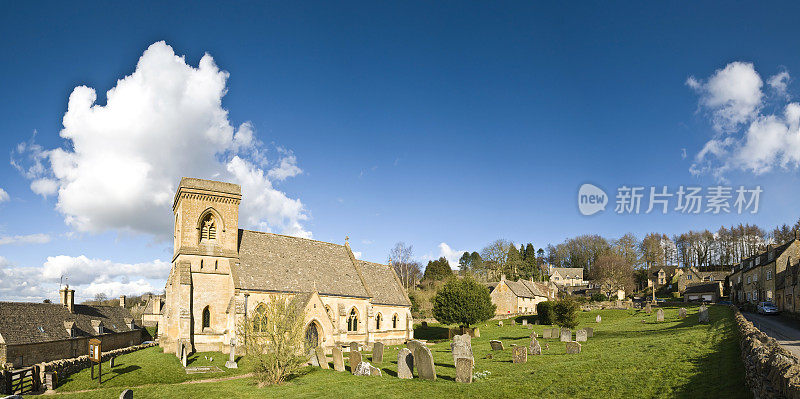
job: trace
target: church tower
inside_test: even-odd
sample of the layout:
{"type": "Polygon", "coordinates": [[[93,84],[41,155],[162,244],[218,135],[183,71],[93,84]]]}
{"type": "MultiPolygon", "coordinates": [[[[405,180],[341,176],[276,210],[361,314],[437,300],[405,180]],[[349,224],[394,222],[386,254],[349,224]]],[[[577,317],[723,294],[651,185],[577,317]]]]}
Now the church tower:
{"type": "Polygon", "coordinates": [[[159,326],[159,335],[171,341],[161,343],[165,350],[174,351],[182,343],[191,351],[219,350],[230,328],[226,313],[228,304],[233,292],[233,284],[231,276],[231,265],[238,261],[238,212],[241,199],[241,187],[235,184],[191,178],[182,178],[173,202],[174,222],[174,252],[171,272],[165,289],[166,299],[162,322],[159,326]]]}

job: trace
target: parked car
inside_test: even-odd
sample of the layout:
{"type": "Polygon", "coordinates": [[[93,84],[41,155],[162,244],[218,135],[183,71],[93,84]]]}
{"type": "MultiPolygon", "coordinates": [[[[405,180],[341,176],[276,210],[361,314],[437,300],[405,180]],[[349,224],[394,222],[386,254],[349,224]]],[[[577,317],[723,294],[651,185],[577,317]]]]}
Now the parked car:
{"type": "Polygon", "coordinates": [[[778,308],[771,302],[767,301],[763,302],[758,303],[757,312],[760,314],[768,315],[771,314],[778,314],[779,312],[778,308]]]}
{"type": "Polygon", "coordinates": [[[732,305],[732,302],[730,301],[725,300],[723,301],[719,301],[718,304],[721,305],[732,305]]]}

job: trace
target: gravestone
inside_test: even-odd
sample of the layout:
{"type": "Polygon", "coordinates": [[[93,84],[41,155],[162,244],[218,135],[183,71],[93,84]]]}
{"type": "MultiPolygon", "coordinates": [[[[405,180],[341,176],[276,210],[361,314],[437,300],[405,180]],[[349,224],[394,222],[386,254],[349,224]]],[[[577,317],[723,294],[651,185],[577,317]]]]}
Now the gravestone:
{"type": "Polygon", "coordinates": [[[414,362],[412,352],[407,348],[401,348],[398,353],[398,358],[397,362],[398,366],[398,378],[405,379],[412,379],[413,377],[414,362]]]}
{"type": "Polygon", "coordinates": [[[585,329],[587,334],[587,338],[589,338],[593,337],[593,328],[589,327],[586,327],[585,329]]]}
{"type": "Polygon", "coordinates": [[[429,380],[436,380],[436,375],[435,366],[432,354],[429,348],[423,345],[414,351],[414,357],[419,378],[429,380]]]}
{"type": "Polygon", "coordinates": [[[351,372],[354,373],[360,362],[361,364],[362,361],[362,357],[361,353],[357,350],[353,351],[352,349],[349,354],[349,364],[351,372]]]}
{"type": "Polygon", "coordinates": [[[455,363],[456,369],[456,382],[471,383],[473,375],[474,359],[471,357],[462,357],[456,359],[455,363]]]}
{"type": "Polygon", "coordinates": [[[318,367],[321,365],[320,364],[316,355],[316,351],[314,348],[310,348],[308,354],[309,360],[312,366],[318,367]]]}
{"type": "Polygon", "coordinates": [[[586,342],[588,337],[587,335],[587,331],[584,329],[580,329],[576,331],[576,341],[579,342],[586,342]]]}
{"type": "Polygon", "coordinates": [[[509,323],[513,326],[517,325],[516,324],[516,323],[515,319],[511,319],[511,323],[509,323]]]}
{"type": "Polygon", "coordinates": [[[416,350],[421,347],[426,345],[425,344],[418,340],[410,340],[406,342],[406,346],[409,348],[411,352],[414,357],[412,358],[414,362],[414,367],[418,369],[418,364],[416,356],[416,350]]]}
{"type": "Polygon", "coordinates": [[[384,348],[384,344],[381,342],[375,342],[373,346],[372,357],[373,364],[374,363],[382,363],[383,359],[384,348]]]}
{"type": "Polygon", "coordinates": [[[188,353],[187,355],[188,350],[186,349],[185,345],[182,345],[181,348],[181,363],[184,368],[187,367],[188,359],[188,353]]]}
{"type": "Polygon", "coordinates": [[[350,346],[350,351],[358,351],[359,349],[359,345],[357,342],[353,341],[352,341],[349,346],[350,346]]]}
{"type": "Polygon", "coordinates": [[[421,327],[424,328],[428,328],[428,324],[427,321],[422,321],[421,323],[421,327]]]}
{"type": "Polygon", "coordinates": [[[568,341],[570,342],[566,342],[566,353],[569,354],[579,354],[581,351],[581,344],[575,341],[568,341]]]}
{"type": "Polygon", "coordinates": [[[542,349],[535,337],[534,336],[531,340],[530,347],[529,345],[528,351],[530,355],[541,355],[542,349]]]}
{"type": "Polygon", "coordinates": [[[466,357],[472,358],[473,354],[471,346],[471,338],[468,333],[461,335],[456,335],[451,345],[451,350],[454,362],[459,358],[466,357]]]}
{"type": "Polygon", "coordinates": [[[133,391],[130,389],[124,389],[126,390],[122,391],[120,395],[119,394],[119,399],[133,399],[133,391]]]}
{"type": "Polygon", "coordinates": [[[110,366],[112,369],[115,365],[115,358],[117,357],[113,356],[115,357],[111,357],[110,362],[110,366]]]}
{"type": "Polygon", "coordinates": [[[332,354],[334,366],[334,370],[339,371],[345,371],[345,368],[343,358],[343,354],[341,348],[338,346],[334,346],[332,349],[332,354]]]}
{"type": "Polygon", "coordinates": [[[358,363],[353,374],[357,376],[367,376],[371,375],[371,365],[367,362],[363,362],[363,361],[358,363]]]}
{"type": "Polygon", "coordinates": [[[538,338],[538,334],[536,332],[532,332],[530,335],[530,338],[534,338],[534,339],[538,338]]]}
{"type": "Polygon", "coordinates": [[[477,338],[481,337],[480,336],[480,329],[477,327],[476,326],[473,330],[473,336],[477,338]]]}
{"type": "Polygon", "coordinates": [[[528,324],[528,323],[527,319],[523,319],[521,323],[523,326],[527,326],[528,324]]]}
{"type": "Polygon", "coordinates": [[[512,346],[512,363],[527,363],[527,348],[523,346],[512,346]]]}
{"type": "Polygon", "coordinates": [[[235,361],[235,349],[236,341],[233,337],[230,341],[230,345],[229,358],[225,364],[225,368],[234,369],[239,367],[235,361]]]}
{"type": "Polygon", "coordinates": [[[709,323],[709,316],[708,309],[705,305],[701,305],[699,309],[698,314],[699,322],[702,323],[709,323]]]}
{"type": "Polygon", "coordinates": [[[489,342],[492,350],[495,351],[500,351],[504,350],[504,348],[502,342],[497,340],[490,340],[489,342]]]}
{"type": "Polygon", "coordinates": [[[545,328],[543,331],[542,339],[550,339],[551,337],[551,333],[549,328],[545,328]]]}
{"type": "Polygon", "coordinates": [[[679,311],[679,318],[682,319],[686,318],[687,316],[687,312],[686,308],[680,308],[679,311]]]}
{"type": "Polygon", "coordinates": [[[645,306],[645,311],[647,314],[651,314],[652,312],[652,308],[651,303],[648,302],[645,306]]]}
{"type": "Polygon", "coordinates": [[[597,324],[598,323],[601,323],[602,319],[600,315],[597,315],[595,320],[597,324]]]}
{"type": "Polygon", "coordinates": [[[656,313],[658,323],[659,322],[663,322],[664,320],[664,314],[663,309],[659,308],[656,313]]]}
{"type": "Polygon", "coordinates": [[[330,369],[329,365],[325,351],[323,347],[319,347],[315,348],[315,353],[317,361],[319,365],[322,369],[330,369]]]}
{"type": "Polygon", "coordinates": [[[370,365],[370,375],[373,376],[382,376],[382,373],[380,369],[376,367],[370,365]]]}
{"type": "Polygon", "coordinates": [[[532,324],[528,324],[527,327],[527,328],[532,330],[533,329],[533,325],[532,324]]]}
{"type": "Polygon", "coordinates": [[[498,324],[497,325],[502,327],[503,325],[503,321],[498,321],[498,324]]]}
{"type": "Polygon", "coordinates": [[[571,330],[567,328],[563,328],[561,329],[560,340],[562,342],[567,342],[572,340],[571,337],[571,330]]]}

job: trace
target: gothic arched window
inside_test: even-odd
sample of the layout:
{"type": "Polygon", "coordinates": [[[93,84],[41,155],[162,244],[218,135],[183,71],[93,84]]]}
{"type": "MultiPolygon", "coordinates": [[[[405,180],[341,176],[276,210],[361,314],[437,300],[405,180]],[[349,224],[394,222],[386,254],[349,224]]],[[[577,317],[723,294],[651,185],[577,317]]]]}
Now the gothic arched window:
{"type": "Polygon", "coordinates": [[[395,313],[392,317],[392,329],[397,329],[398,319],[398,315],[396,314],[395,313]]]}
{"type": "Polygon", "coordinates": [[[201,242],[211,240],[215,240],[217,232],[217,226],[213,214],[209,213],[203,219],[201,223],[201,234],[200,238],[201,242]]]}
{"type": "Polygon", "coordinates": [[[203,309],[202,316],[202,328],[205,329],[210,328],[210,311],[208,306],[207,306],[203,309]]]}
{"type": "Polygon", "coordinates": [[[258,332],[265,332],[267,328],[267,309],[265,303],[260,303],[256,308],[253,315],[252,319],[253,327],[253,331],[258,332]]]}
{"type": "Polygon", "coordinates": [[[381,329],[382,321],[382,316],[379,312],[376,316],[376,330],[380,330],[381,329]]]}
{"type": "Polygon", "coordinates": [[[355,308],[352,308],[350,314],[348,318],[348,331],[354,332],[357,331],[358,325],[358,316],[355,308]]]}

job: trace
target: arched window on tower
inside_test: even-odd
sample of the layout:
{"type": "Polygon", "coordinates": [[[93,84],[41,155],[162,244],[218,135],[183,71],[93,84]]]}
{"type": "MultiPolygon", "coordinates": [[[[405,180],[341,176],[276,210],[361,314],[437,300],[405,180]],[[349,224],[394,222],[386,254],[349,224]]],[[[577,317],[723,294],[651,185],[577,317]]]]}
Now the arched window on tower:
{"type": "Polygon", "coordinates": [[[204,330],[208,328],[210,328],[210,313],[209,306],[207,306],[203,309],[202,316],[202,327],[204,330]]]}
{"type": "Polygon", "coordinates": [[[352,308],[350,314],[348,318],[348,331],[355,332],[357,331],[358,327],[358,316],[355,308],[352,308]]]}
{"type": "Polygon", "coordinates": [[[203,219],[201,225],[201,242],[208,241],[216,239],[217,230],[217,226],[213,214],[209,213],[203,219]]]}

